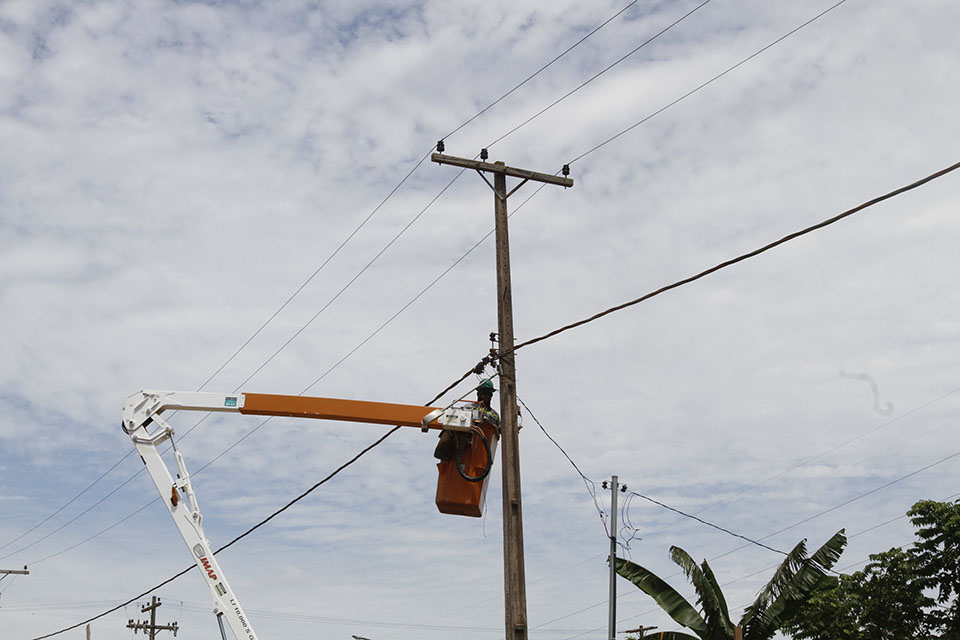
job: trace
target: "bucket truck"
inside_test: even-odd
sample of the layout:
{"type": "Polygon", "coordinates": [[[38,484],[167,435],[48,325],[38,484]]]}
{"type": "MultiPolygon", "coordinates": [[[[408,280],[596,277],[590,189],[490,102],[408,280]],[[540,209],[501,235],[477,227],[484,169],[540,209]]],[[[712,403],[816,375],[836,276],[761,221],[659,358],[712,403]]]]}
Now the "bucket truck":
{"type": "Polygon", "coordinates": [[[225,640],[224,619],[238,640],[259,640],[216,559],[202,526],[203,519],[183,456],[173,439],[174,429],[160,416],[166,411],[230,412],[248,415],[296,417],[416,427],[425,431],[443,429],[456,431],[458,445],[456,458],[440,462],[436,501],[439,510],[444,513],[474,516],[481,516],[487,483],[499,436],[496,427],[484,421],[478,407],[472,403],[444,408],[315,397],[246,393],[223,393],[143,390],[127,396],[123,407],[122,428],[129,435],[149,474],[211,592],[213,608],[225,640]],[[158,448],[168,440],[171,446],[176,467],[176,478],[171,473],[158,448]]]}

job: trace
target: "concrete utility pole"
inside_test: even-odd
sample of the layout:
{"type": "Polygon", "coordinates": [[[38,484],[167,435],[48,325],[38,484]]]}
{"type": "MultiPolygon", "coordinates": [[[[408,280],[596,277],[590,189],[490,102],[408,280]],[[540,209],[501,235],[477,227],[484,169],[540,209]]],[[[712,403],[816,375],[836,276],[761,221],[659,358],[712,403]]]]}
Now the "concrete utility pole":
{"type": "Polygon", "coordinates": [[[569,168],[564,166],[563,177],[508,167],[503,162],[487,163],[487,149],[481,150],[480,161],[445,155],[442,140],[430,160],[434,162],[475,170],[494,191],[498,310],[500,386],[504,550],[505,640],[526,640],[528,631],[525,590],[517,406],[517,401],[508,227],[507,198],[530,180],[567,187],[573,187],[573,180],[568,178],[569,168]],[[523,181],[508,192],[506,186],[506,176],[518,178],[523,181]],[[494,183],[490,183],[484,173],[493,173],[494,183]]]}
{"type": "Polygon", "coordinates": [[[143,630],[145,634],[149,634],[150,640],[154,640],[158,631],[167,630],[172,632],[175,637],[179,628],[176,622],[166,625],[161,626],[156,624],[156,611],[161,605],[160,599],[153,595],[151,605],[145,605],[141,610],[142,613],[150,612],[150,622],[129,620],[126,628],[133,628],[135,633],[139,630],[143,630]]]}
{"type": "Polygon", "coordinates": [[[617,542],[618,535],[617,526],[617,508],[618,476],[613,475],[611,485],[611,519],[609,564],[610,568],[609,585],[608,630],[608,640],[616,640],[616,564],[617,542]]]}

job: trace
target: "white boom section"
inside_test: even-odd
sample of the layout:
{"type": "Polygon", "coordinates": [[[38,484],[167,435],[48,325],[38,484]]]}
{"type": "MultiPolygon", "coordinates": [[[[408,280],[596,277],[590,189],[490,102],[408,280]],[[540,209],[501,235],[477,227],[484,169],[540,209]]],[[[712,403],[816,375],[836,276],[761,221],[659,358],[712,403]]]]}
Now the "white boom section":
{"type": "Polygon", "coordinates": [[[226,406],[243,396],[218,394],[162,392],[156,393],[140,392],[127,397],[123,413],[123,428],[130,436],[182,537],[190,551],[211,593],[214,602],[213,614],[224,617],[237,640],[259,640],[239,602],[220,568],[202,528],[202,517],[182,455],[176,447],[172,438],[174,430],[157,415],[165,409],[175,408],[209,411],[237,411],[236,407],[226,406]],[[174,479],[161,456],[158,446],[169,439],[173,448],[179,478],[174,479]],[[152,422],[159,427],[151,436],[146,427],[152,422]]]}
{"type": "Polygon", "coordinates": [[[467,431],[478,417],[475,409],[460,407],[435,408],[421,407],[426,413],[421,419],[418,407],[316,398],[304,398],[251,394],[251,406],[245,411],[245,394],[228,394],[205,392],[161,391],[140,391],[127,396],[123,407],[122,428],[131,438],[145,465],[150,476],[211,591],[214,614],[225,619],[238,640],[259,640],[216,560],[202,527],[202,517],[183,457],[173,441],[174,430],[159,416],[163,411],[172,410],[233,412],[260,415],[280,415],[374,422],[391,424],[401,408],[418,416],[414,422],[407,417],[404,425],[467,431]],[[159,446],[167,440],[171,442],[177,467],[177,479],[172,476],[159,451],[159,446]],[[294,406],[298,401],[317,402],[324,406],[336,404],[336,410],[322,411],[294,406]],[[154,423],[158,428],[151,434],[146,427],[154,423]],[[379,412],[368,408],[378,406],[379,412]]]}

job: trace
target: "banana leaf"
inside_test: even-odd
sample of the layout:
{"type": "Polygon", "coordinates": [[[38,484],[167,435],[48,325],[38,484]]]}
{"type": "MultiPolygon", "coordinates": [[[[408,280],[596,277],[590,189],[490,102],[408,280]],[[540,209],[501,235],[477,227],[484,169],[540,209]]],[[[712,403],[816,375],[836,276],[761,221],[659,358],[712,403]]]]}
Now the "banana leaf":
{"type": "Polygon", "coordinates": [[[708,632],[707,624],[696,609],[674,589],[661,579],[645,568],[622,558],[616,558],[616,570],[618,574],[631,582],[654,599],[661,608],[677,623],[692,630],[703,639],[708,632]]]}

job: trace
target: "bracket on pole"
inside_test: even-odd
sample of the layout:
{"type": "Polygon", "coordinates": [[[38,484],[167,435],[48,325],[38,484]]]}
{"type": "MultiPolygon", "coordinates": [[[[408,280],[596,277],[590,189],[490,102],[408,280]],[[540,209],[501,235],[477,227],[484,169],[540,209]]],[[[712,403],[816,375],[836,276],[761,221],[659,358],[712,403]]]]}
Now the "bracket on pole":
{"type": "Polygon", "coordinates": [[[464,168],[503,174],[507,176],[519,178],[525,182],[531,180],[561,186],[568,188],[574,185],[573,179],[549,174],[510,167],[500,163],[492,163],[451,156],[438,153],[433,153],[430,160],[439,164],[447,164],[464,168]]]}

